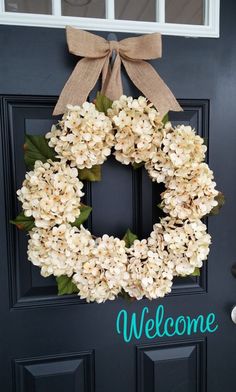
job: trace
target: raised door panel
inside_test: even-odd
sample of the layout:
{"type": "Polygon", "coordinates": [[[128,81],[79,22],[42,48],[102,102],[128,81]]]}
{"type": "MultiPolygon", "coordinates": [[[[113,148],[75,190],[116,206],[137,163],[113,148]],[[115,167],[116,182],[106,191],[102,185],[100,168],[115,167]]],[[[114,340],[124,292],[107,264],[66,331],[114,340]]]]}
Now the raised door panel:
{"type": "Polygon", "coordinates": [[[74,392],[94,392],[93,353],[83,353],[81,354],[72,354],[50,357],[44,357],[28,359],[18,359],[14,361],[13,371],[14,387],[14,392],[54,392],[52,391],[63,392],[67,391],[74,392]]]}
{"type": "Polygon", "coordinates": [[[202,341],[167,344],[163,344],[159,346],[148,346],[138,347],[137,352],[137,380],[138,392],[205,392],[205,386],[205,340],[202,341]]]}

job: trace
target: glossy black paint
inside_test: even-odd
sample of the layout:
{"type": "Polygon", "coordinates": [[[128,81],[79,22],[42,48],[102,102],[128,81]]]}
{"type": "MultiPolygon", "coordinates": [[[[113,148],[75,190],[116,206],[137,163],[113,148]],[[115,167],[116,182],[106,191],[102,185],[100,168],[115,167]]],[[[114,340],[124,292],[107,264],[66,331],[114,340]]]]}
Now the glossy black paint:
{"type": "MultiPolygon", "coordinates": [[[[6,26],[0,26],[0,74],[1,120],[0,209],[1,226],[0,301],[1,320],[0,327],[0,379],[1,391],[8,392],[54,391],[113,392],[167,392],[175,390],[179,392],[235,392],[236,327],[230,319],[230,310],[236,300],[236,286],[231,271],[236,256],[235,225],[236,210],[235,201],[236,186],[234,175],[236,168],[235,152],[236,142],[235,119],[236,79],[235,23],[236,3],[232,0],[221,4],[221,39],[189,39],[178,37],[163,37],[163,58],[152,63],[166,81],[185,109],[184,113],[172,114],[173,121],[189,123],[197,128],[202,136],[207,136],[209,147],[209,164],[214,171],[218,187],[225,193],[227,202],[220,215],[209,219],[209,230],[213,239],[208,265],[204,267],[201,278],[176,281],[172,294],[162,300],[150,302],[146,300],[128,303],[121,299],[100,305],[86,304],[75,296],[57,297],[54,279],[41,279],[39,272],[26,260],[26,238],[8,223],[19,207],[16,201],[15,194],[24,176],[22,146],[25,131],[35,133],[46,132],[52,122],[51,113],[57,97],[77,60],[67,52],[64,30],[6,26]],[[152,317],[158,304],[164,304],[167,316],[206,314],[214,311],[220,328],[213,335],[172,338],[149,341],[145,338],[126,344],[115,331],[116,314],[124,307],[130,314],[135,311],[140,313],[144,306],[148,306],[152,317]]],[[[93,204],[93,215],[88,224],[95,234],[107,233],[122,236],[128,226],[141,236],[147,236],[158,217],[157,205],[160,191],[142,171],[134,172],[110,159],[103,167],[103,179],[101,183],[87,186],[87,202],[93,204]]],[[[129,82],[124,74],[125,94],[138,95],[137,91],[129,82]]],[[[128,35],[118,33],[118,40],[128,35]]],[[[98,33],[106,38],[108,33],[98,33]]]]}

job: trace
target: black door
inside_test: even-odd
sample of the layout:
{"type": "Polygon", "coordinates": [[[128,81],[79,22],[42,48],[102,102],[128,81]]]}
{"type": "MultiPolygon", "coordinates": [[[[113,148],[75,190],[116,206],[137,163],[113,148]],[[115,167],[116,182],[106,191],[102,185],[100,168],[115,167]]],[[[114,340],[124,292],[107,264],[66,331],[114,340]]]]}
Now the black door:
{"type": "MultiPolygon", "coordinates": [[[[1,339],[0,390],[4,392],[135,392],[235,392],[236,327],[230,319],[231,308],[236,301],[236,282],[231,273],[231,267],[236,260],[235,222],[236,214],[235,150],[236,146],[235,117],[236,80],[236,52],[234,46],[236,35],[236,2],[231,0],[221,3],[221,39],[163,37],[163,59],[152,62],[179,100],[184,109],[184,113],[174,113],[171,117],[173,122],[191,124],[208,142],[210,167],[214,170],[218,188],[225,193],[227,202],[220,215],[209,219],[208,227],[213,239],[210,256],[199,277],[177,280],[173,292],[162,300],[127,302],[121,299],[103,304],[87,304],[75,296],[57,297],[54,278],[41,278],[38,269],[29,263],[26,255],[27,237],[9,224],[9,220],[17,214],[19,207],[16,201],[15,192],[20,186],[25,174],[22,148],[25,132],[33,134],[46,133],[54,121],[51,114],[58,95],[76,62],[76,58],[67,53],[64,29],[53,29],[6,26],[0,26],[1,156],[0,172],[1,190],[1,248],[0,281],[1,339]],[[168,337],[157,337],[151,340],[142,335],[140,339],[133,337],[128,344],[116,330],[117,314],[124,308],[130,317],[136,311],[138,321],[145,306],[149,309],[148,317],[155,317],[156,308],[164,305],[165,317],[176,318],[181,315],[193,317],[214,313],[218,329],[211,333],[194,333],[168,337]]],[[[157,205],[160,190],[148,178],[143,170],[134,171],[110,159],[103,167],[103,182],[87,186],[88,201],[93,207],[92,218],[89,223],[94,234],[106,233],[122,236],[128,226],[142,238],[147,236],[158,217],[157,205]]],[[[138,91],[126,80],[125,94],[137,95],[138,91]]],[[[117,34],[118,39],[125,38],[126,34],[117,34]]],[[[108,33],[98,33],[106,38],[108,33]]]]}

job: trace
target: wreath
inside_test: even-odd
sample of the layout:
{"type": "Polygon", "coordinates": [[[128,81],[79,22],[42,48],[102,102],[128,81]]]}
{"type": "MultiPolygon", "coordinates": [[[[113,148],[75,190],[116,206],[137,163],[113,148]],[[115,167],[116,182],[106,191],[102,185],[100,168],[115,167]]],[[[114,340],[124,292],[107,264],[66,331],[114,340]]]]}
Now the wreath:
{"type": "Polygon", "coordinates": [[[42,276],[47,277],[53,274],[57,280],[59,294],[69,294],[76,293],[88,302],[95,301],[99,303],[109,300],[114,300],[119,294],[138,299],[145,297],[152,299],[162,297],[171,292],[174,276],[199,275],[199,270],[208,256],[211,239],[206,226],[200,219],[211,213],[216,213],[223,202],[223,195],[215,189],[213,173],[204,161],[207,149],[202,138],[190,126],[180,125],[174,128],[166,116],[162,118],[156,108],[143,95],[136,99],[122,95],[119,100],[112,101],[99,93],[94,103],[85,102],[82,106],[67,105],[67,110],[57,125],[53,125],[51,131],[44,136],[26,135],[25,148],[25,163],[30,170],[26,174],[22,187],[17,192],[18,199],[22,203],[23,211],[12,223],[29,232],[28,251],[28,258],[36,266],[40,267],[42,276]],[[134,169],[144,166],[152,181],[166,185],[159,206],[165,214],[153,227],[152,231],[147,239],[140,239],[128,229],[123,239],[107,235],[97,238],[83,226],[92,209],[81,202],[83,195],[83,181],[96,181],[101,179],[101,165],[113,153],[117,161],[125,165],[133,165],[134,169]]]}

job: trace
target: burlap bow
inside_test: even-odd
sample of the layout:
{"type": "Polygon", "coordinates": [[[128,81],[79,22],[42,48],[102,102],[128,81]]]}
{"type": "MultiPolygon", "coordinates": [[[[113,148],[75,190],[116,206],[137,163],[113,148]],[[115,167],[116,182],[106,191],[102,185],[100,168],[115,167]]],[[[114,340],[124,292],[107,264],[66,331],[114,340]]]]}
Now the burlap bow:
{"type": "Polygon", "coordinates": [[[129,77],[137,87],[155,106],[162,115],[165,115],[169,110],[178,111],[182,110],[171,91],[150,64],[144,61],[161,57],[161,35],[157,33],[124,39],[120,41],[108,41],[101,37],[72,27],[67,27],[66,32],[69,51],[77,56],[83,57],[77,64],[61,93],[53,113],[55,115],[61,114],[65,112],[67,104],[80,105],[85,102],[90,92],[95,85],[102,72],[102,93],[107,96],[112,100],[119,99],[123,92],[121,76],[121,63],[123,64],[129,77]],[[110,65],[110,59],[113,49],[117,53],[112,69],[110,65]]]}

